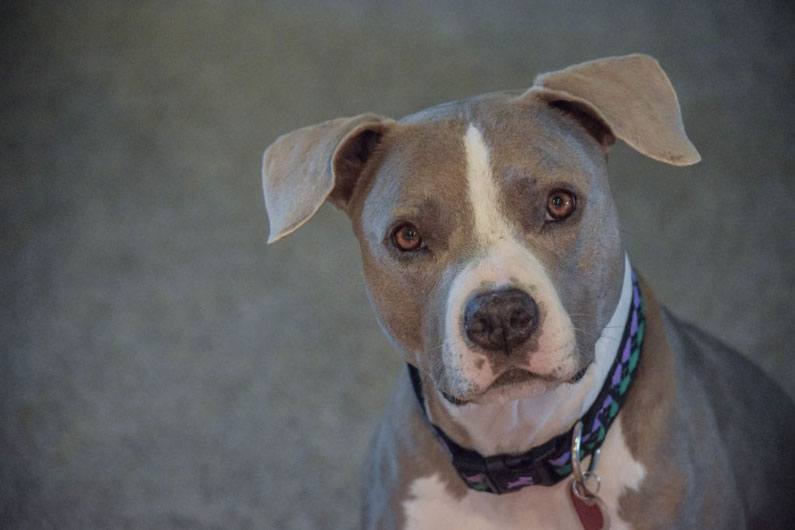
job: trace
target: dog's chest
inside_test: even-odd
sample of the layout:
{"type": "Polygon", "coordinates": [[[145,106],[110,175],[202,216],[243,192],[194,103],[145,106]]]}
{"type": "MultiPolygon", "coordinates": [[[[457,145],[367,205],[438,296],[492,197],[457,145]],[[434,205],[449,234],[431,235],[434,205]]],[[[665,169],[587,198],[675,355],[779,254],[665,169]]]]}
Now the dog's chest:
{"type": "MultiPolygon", "coordinates": [[[[581,529],[568,496],[568,480],[551,487],[530,487],[507,495],[495,495],[469,490],[463,498],[452,495],[437,473],[414,480],[410,486],[410,497],[403,503],[406,526],[409,530],[437,530],[450,529],[463,530],[520,529],[524,530],[581,529]]],[[[637,489],[645,475],[645,466],[633,459],[625,443],[620,422],[616,421],[609,432],[602,449],[602,456],[598,471],[602,481],[599,495],[607,507],[612,530],[631,529],[630,525],[618,516],[618,500],[627,488],[637,489]]]]}

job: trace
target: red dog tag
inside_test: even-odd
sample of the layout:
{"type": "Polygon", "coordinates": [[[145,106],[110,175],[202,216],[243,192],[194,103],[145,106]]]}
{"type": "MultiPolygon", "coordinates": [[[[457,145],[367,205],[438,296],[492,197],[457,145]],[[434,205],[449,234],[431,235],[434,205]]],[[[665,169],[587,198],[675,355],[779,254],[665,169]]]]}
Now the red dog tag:
{"type": "Polygon", "coordinates": [[[606,508],[603,502],[596,496],[581,498],[574,491],[574,484],[573,481],[568,489],[568,494],[576,514],[583,530],[609,530],[609,520],[606,508]]]}

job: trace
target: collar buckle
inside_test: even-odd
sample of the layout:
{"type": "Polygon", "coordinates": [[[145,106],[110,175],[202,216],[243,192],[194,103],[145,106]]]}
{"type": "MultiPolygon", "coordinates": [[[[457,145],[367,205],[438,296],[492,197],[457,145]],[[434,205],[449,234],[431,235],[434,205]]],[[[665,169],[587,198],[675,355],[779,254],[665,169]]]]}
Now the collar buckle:
{"type": "Polygon", "coordinates": [[[453,458],[453,465],[463,480],[470,488],[480,491],[500,494],[518,490],[531,485],[551,485],[556,482],[550,473],[547,463],[547,459],[555,450],[555,446],[551,446],[544,451],[531,456],[525,455],[496,455],[485,457],[455,454],[453,458]]]}

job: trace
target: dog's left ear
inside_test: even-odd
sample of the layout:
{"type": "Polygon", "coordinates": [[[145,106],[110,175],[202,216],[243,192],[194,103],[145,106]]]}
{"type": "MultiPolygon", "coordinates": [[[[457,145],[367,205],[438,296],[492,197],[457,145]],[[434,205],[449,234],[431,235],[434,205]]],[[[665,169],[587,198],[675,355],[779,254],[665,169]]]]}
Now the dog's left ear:
{"type": "Polygon", "coordinates": [[[683,124],[677,96],[668,77],[655,59],[642,53],[625,56],[605,58],[580,64],[558,71],[539,75],[530,89],[522,97],[540,97],[551,105],[576,118],[605,149],[618,137],[639,152],[653,159],[679,166],[695,164],[702,158],[688,138],[683,124]]]}

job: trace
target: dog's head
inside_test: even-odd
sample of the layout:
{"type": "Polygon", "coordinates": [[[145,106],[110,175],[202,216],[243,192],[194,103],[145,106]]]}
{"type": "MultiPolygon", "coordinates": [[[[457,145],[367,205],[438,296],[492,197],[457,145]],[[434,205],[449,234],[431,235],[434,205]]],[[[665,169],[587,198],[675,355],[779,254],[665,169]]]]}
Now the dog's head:
{"type": "Polygon", "coordinates": [[[648,56],[633,55],[594,61],[537,77],[534,86],[524,92],[491,94],[435,107],[397,121],[370,114],[334,120],[283,135],[265,152],[263,174],[265,200],[271,224],[271,243],[304,224],[327,199],[349,214],[361,247],[368,292],[384,329],[412,362],[428,374],[436,388],[452,402],[523,398],[578,379],[593,359],[594,345],[617,302],[622,283],[624,258],[617,217],[607,180],[606,151],[617,137],[643,154],[674,165],[694,164],[700,157],[685,134],[674,89],[656,61],[648,56]]]}

